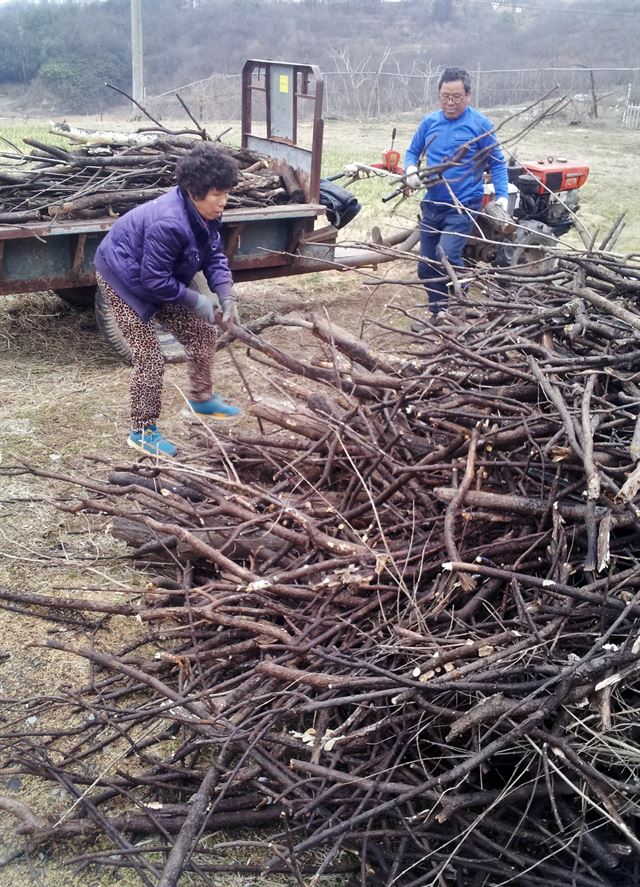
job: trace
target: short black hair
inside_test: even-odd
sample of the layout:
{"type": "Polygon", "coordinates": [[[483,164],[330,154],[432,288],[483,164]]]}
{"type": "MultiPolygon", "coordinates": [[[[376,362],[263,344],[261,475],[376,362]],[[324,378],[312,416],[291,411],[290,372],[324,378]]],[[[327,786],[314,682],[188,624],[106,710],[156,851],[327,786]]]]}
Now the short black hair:
{"type": "Polygon", "coordinates": [[[457,67],[446,67],[440,77],[438,84],[438,90],[440,90],[444,82],[462,81],[466,95],[471,91],[471,81],[470,76],[467,70],[457,67]]]}
{"type": "Polygon", "coordinates": [[[203,142],[198,144],[186,155],[180,158],[176,166],[176,180],[178,185],[190,195],[197,200],[203,199],[211,189],[223,191],[230,191],[238,182],[238,164],[232,156],[219,147],[210,142],[203,142]]]}

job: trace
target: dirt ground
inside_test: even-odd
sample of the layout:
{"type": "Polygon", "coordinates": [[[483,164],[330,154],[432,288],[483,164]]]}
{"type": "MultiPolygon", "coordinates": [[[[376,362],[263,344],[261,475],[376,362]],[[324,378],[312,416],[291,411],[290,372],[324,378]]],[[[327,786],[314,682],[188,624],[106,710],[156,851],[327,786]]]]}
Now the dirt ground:
{"type": "MultiPolygon", "coordinates": [[[[111,537],[106,518],[69,515],[54,508],[53,499],[71,494],[63,484],[18,472],[24,460],[53,471],[91,470],[83,456],[94,453],[129,462],[135,455],[126,447],[129,368],[112,355],[98,333],[92,313],[73,310],[51,292],[6,298],[0,305],[0,382],[3,393],[0,414],[0,588],[55,595],[63,605],[65,595],[99,595],[102,601],[122,596],[119,587],[142,590],[146,577],[128,563],[126,546],[111,537]]],[[[0,623],[0,699],[31,699],[83,684],[88,674],[83,660],[42,648],[52,634],[70,644],[98,643],[104,648],[121,645],[136,627],[116,616],[96,638],[89,632],[6,610],[0,623]]],[[[391,300],[411,305],[420,301],[420,291],[397,286],[366,286],[356,273],[327,273],[238,286],[244,322],[270,311],[302,313],[325,310],[333,321],[359,333],[365,315],[401,324],[407,322],[385,306],[391,300]]],[[[97,887],[107,883],[107,872],[84,873],[79,881],[63,863],[74,848],[45,848],[0,868],[0,887],[56,887],[75,883],[97,887]]],[[[57,819],[70,807],[66,793],[0,770],[0,795],[22,800],[40,814],[57,819]]],[[[167,366],[161,430],[179,445],[188,439],[191,420],[184,415],[184,365],[167,366]]],[[[254,397],[288,402],[288,396],[266,372],[236,345],[233,351],[254,397]]],[[[216,358],[215,390],[243,407],[251,401],[227,350],[216,358]]],[[[0,863],[24,844],[10,815],[0,813],[0,863]]],[[[276,327],[263,334],[292,354],[309,348],[300,330],[276,327]]],[[[118,872],[117,884],[138,885],[135,874],[118,872]]],[[[216,882],[231,886],[246,882],[232,877],[216,882]]],[[[240,418],[239,425],[253,429],[255,420],[240,418]]],[[[251,884],[281,883],[251,879],[251,884]]]]}

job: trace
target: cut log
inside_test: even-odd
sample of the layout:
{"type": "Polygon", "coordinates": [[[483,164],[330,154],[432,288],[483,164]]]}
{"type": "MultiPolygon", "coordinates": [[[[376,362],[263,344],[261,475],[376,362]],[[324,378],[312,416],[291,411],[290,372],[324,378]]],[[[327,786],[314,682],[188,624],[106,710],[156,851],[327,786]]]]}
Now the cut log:
{"type": "Polygon", "coordinates": [[[163,137],[160,133],[140,133],[113,131],[103,131],[89,129],[63,122],[49,121],[49,133],[64,137],[75,143],[92,146],[110,145],[123,146],[146,146],[153,145],[163,137]]]}

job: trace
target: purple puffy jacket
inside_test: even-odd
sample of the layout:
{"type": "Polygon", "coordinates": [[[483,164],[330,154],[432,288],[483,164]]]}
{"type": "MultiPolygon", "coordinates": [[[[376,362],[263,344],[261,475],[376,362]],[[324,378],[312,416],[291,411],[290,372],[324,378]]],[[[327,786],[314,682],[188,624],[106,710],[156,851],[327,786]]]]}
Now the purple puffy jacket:
{"type": "Polygon", "coordinates": [[[146,323],[160,307],[169,304],[181,304],[192,308],[197,300],[197,293],[188,287],[195,273],[202,270],[210,287],[221,299],[230,292],[233,282],[227,259],[222,249],[219,220],[206,221],[193,210],[190,215],[184,201],[188,199],[177,187],[173,187],[165,195],[134,208],[116,221],[100,244],[95,256],[95,266],[105,280],[129,306],[133,308],[146,323]],[[201,227],[197,238],[189,216],[201,227]]]}

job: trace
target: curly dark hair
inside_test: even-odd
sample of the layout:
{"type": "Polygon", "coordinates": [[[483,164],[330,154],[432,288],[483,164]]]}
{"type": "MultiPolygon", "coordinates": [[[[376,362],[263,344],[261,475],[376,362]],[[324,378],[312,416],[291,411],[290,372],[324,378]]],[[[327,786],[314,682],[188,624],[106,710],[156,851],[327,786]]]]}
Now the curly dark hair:
{"type": "Polygon", "coordinates": [[[203,199],[211,189],[223,191],[231,190],[238,182],[238,166],[236,160],[229,154],[209,141],[198,144],[186,155],[179,160],[176,167],[176,178],[177,184],[194,198],[198,200],[203,199]]]}
{"type": "Polygon", "coordinates": [[[470,76],[467,70],[459,67],[446,67],[440,77],[438,84],[438,90],[440,90],[444,82],[462,81],[466,95],[471,91],[471,83],[470,76]]]}

